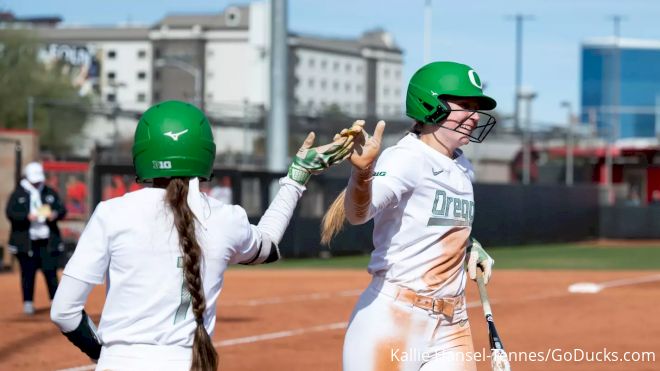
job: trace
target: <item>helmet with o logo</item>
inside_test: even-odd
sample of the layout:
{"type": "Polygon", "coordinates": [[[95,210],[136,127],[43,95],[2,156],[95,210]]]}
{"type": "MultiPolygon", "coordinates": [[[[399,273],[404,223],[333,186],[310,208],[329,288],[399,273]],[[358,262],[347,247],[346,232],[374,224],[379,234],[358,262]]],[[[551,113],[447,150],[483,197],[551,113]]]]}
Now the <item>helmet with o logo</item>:
{"type": "Polygon", "coordinates": [[[446,104],[446,99],[457,98],[471,98],[476,101],[479,110],[493,110],[496,106],[496,100],[483,94],[481,80],[476,71],[467,65],[454,62],[443,61],[430,63],[417,70],[410,80],[408,87],[406,99],[406,115],[417,121],[426,124],[436,124],[446,118],[449,113],[449,108],[446,104]]]}
{"type": "Polygon", "coordinates": [[[174,177],[199,177],[203,179],[209,179],[212,174],[215,155],[215,146],[209,121],[203,112],[193,105],[183,102],[174,100],[159,103],[149,108],[142,116],[136,128],[132,153],[138,182],[157,178],[174,177]]]}

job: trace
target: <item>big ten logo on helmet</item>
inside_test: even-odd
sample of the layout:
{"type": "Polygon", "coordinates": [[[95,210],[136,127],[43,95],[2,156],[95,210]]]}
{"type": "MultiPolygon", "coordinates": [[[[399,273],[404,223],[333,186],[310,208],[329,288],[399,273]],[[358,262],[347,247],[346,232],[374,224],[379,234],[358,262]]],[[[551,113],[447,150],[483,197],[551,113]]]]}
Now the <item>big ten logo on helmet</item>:
{"type": "Polygon", "coordinates": [[[444,190],[437,190],[435,196],[432,211],[432,215],[429,219],[427,225],[430,226],[471,226],[474,219],[474,203],[473,201],[457,197],[448,196],[444,190]]]}
{"type": "Polygon", "coordinates": [[[156,169],[171,169],[172,167],[171,161],[152,161],[153,168],[156,169]]]}

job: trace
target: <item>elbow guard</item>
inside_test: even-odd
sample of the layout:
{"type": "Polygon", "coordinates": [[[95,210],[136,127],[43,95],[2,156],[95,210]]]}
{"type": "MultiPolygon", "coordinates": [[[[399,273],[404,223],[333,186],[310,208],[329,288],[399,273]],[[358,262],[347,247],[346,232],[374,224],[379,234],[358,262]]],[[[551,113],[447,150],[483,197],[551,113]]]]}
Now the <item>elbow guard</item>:
{"type": "Polygon", "coordinates": [[[83,318],[78,326],[74,331],[63,333],[67,338],[71,342],[90,358],[97,361],[99,359],[102,346],[97,335],[95,326],[84,310],[82,312],[83,318]]]}
{"type": "Polygon", "coordinates": [[[260,246],[257,252],[256,256],[249,261],[241,263],[239,264],[248,265],[265,264],[274,262],[280,259],[281,257],[279,250],[276,244],[272,243],[269,238],[266,234],[262,234],[262,241],[260,246]]]}

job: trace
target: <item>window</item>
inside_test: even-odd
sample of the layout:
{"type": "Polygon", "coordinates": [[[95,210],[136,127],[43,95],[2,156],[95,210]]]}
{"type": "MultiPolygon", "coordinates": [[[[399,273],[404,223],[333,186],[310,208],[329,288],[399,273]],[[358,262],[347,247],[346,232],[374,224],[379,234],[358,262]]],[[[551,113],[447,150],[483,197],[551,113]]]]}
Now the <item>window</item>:
{"type": "Polygon", "coordinates": [[[314,67],[315,63],[315,60],[312,58],[311,57],[308,61],[308,66],[310,67],[314,67]]]}
{"type": "Polygon", "coordinates": [[[139,59],[144,59],[146,56],[146,51],[142,49],[140,49],[139,51],[138,49],[137,55],[139,59]]]}
{"type": "Polygon", "coordinates": [[[160,71],[156,70],[153,72],[153,76],[154,80],[158,81],[160,78],[160,71]]]}
{"type": "Polygon", "coordinates": [[[351,88],[350,83],[346,82],[344,86],[346,92],[350,92],[351,88]]]}
{"type": "Polygon", "coordinates": [[[112,94],[107,94],[106,99],[109,102],[114,102],[116,101],[116,97],[115,94],[110,93],[112,94]]]}
{"type": "Polygon", "coordinates": [[[315,83],[314,79],[311,79],[311,77],[308,81],[308,86],[309,88],[313,88],[314,87],[314,83],[315,83]]]}
{"type": "Polygon", "coordinates": [[[390,89],[387,87],[385,87],[383,91],[384,95],[385,96],[389,96],[390,92],[390,89]]]}
{"type": "Polygon", "coordinates": [[[339,62],[335,61],[333,64],[333,67],[334,71],[338,71],[339,70],[339,66],[340,66],[339,62]]]}
{"type": "Polygon", "coordinates": [[[321,80],[321,89],[323,90],[325,89],[327,84],[326,81],[327,80],[321,80]]]}
{"type": "Polygon", "coordinates": [[[109,80],[113,80],[117,77],[116,76],[115,72],[108,72],[107,75],[107,79],[109,80]]]}
{"type": "Polygon", "coordinates": [[[357,85],[356,88],[356,92],[361,93],[362,91],[362,85],[357,85]]]}
{"type": "Polygon", "coordinates": [[[395,72],[395,76],[398,80],[401,76],[401,71],[397,69],[395,72]]]}
{"type": "Polygon", "coordinates": [[[333,90],[336,91],[338,90],[339,86],[339,82],[335,81],[333,83],[333,90]]]}
{"type": "Polygon", "coordinates": [[[116,51],[112,50],[109,50],[107,54],[107,57],[110,59],[114,59],[116,56],[116,51]]]}
{"type": "Polygon", "coordinates": [[[153,95],[153,100],[157,102],[161,100],[161,97],[160,92],[154,92],[153,95]]]}
{"type": "Polygon", "coordinates": [[[352,68],[351,64],[350,63],[346,63],[345,66],[345,71],[347,72],[351,72],[352,68]]]}
{"type": "Polygon", "coordinates": [[[327,61],[323,60],[321,62],[321,69],[325,69],[327,65],[327,61]]]}
{"type": "Polygon", "coordinates": [[[390,70],[387,68],[385,68],[384,71],[384,75],[385,77],[389,77],[390,73],[390,70]]]}
{"type": "Polygon", "coordinates": [[[137,96],[137,102],[145,102],[146,100],[146,94],[144,93],[138,93],[137,96]]]}
{"type": "Polygon", "coordinates": [[[137,76],[138,80],[144,80],[146,77],[146,72],[141,71],[137,73],[137,76]]]}

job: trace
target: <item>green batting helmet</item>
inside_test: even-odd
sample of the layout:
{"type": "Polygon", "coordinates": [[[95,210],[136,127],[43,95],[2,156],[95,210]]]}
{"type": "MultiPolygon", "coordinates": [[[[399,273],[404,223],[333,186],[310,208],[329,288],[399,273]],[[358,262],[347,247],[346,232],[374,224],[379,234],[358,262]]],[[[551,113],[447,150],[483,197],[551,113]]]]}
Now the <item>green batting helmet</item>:
{"type": "Polygon", "coordinates": [[[211,177],[215,155],[215,146],[209,121],[203,112],[193,105],[179,101],[165,101],[150,107],[142,116],[135,131],[134,144],[132,150],[133,160],[138,182],[157,178],[172,177],[199,177],[207,180],[211,177]]]}
{"type": "Polygon", "coordinates": [[[460,63],[443,61],[430,63],[417,70],[410,80],[408,87],[406,99],[406,115],[417,121],[426,124],[436,124],[445,119],[449,114],[449,107],[445,100],[453,98],[472,98],[477,102],[479,110],[493,110],[496,106],[496,100],[483,94],[481,80],[476,71],[469,66],[460,63]]]}

